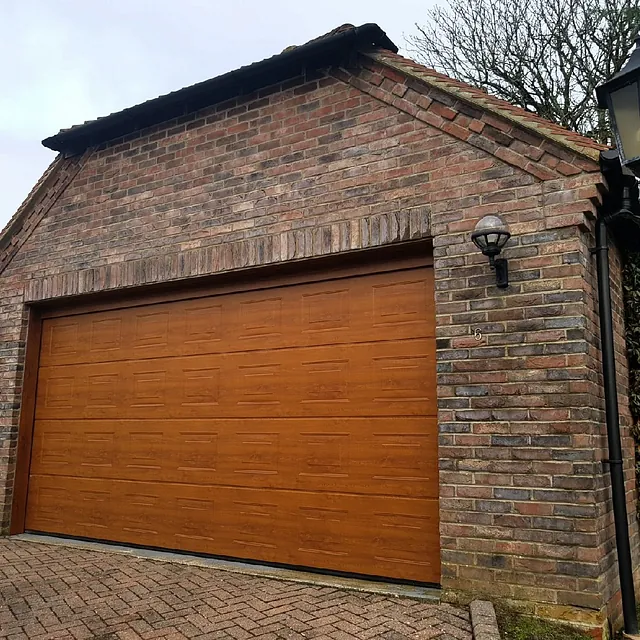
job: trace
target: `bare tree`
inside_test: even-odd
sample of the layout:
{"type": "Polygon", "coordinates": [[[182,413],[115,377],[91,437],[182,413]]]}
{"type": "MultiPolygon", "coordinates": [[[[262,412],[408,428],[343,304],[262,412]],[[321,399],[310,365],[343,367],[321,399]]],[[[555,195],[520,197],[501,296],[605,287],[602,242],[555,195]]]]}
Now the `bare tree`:
{"type": "Polygon", "coordinates": [[[425,26],[416,25],[419,34],[407,38],[408,48],[418,59],[439,71],[486,91],[564,126],[604,142],[608,137],[608,129],[604,114],[598,110],[594,94],[595,87],[619,70],[626,60],[640,25],[640,0],[448,0],[448,7],[437,6],[428,12],[429,21],[425,26]]]}

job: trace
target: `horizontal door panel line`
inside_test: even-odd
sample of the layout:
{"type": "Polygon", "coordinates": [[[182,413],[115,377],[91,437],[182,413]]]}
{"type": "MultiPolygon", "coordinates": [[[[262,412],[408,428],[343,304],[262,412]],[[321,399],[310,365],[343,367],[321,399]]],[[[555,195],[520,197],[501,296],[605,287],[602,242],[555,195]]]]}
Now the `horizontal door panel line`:
{"type": "MultiPolygon", "coordinates": [[[[136,480],[130,479],[90,476],[85,477],[71,476],[61,476],[41,474],[37,476],[42,479],[64,479],[77,481],[81,480],[118,482],[132,484],[152,484],[160,486],[191,487],[201,489],[211,488],[213,490],[233,490],[262,491],[278,493],[317,495],[349,498],[370,498],[396,500],[408,500],[418,503],[438,502],[439,498],[438,487],[435,492],[416,492],[412,494],[369,492],[361,492],[333,491],[322,489],[298,489],[289,486],[283,487],[268,486],[263,488],[251,485],[237,485],[221,484],[217,485],[205,484],[182,484],[173,482],[151,482],[147,480],[136,480]]],[[[407,482],[402,477],[394,482],[407,482]]],[[[433,481],[428,484],[433,486],[433,481]]]]}
{"type": "MultiPolygon", "coordinates": [[[[321,415],[316,416],[294,415],[267,417],[261,416],[250,416],[242,417],[234,416],[227,417],[223,415],[209,418],[191,418],[187,417],[171,418],[125,418],[83,417],[67,418],[41,417],[37,418],[37,422],[54,422],[58,423],[71,422],[105,421],[112,422],[137,422],[172,423],[176,421],[197,422],[220,420],[227,421],[259,420],[263,422],[286,420],[319,420],[326,421],[331,419],[350,420],[362,419],[371,420],[387,420],[404,419],[437,418],[437,411],[432,414],[393,414],[387,415],[373,414],[341,415],[337,417],[333,414],[321,415]]],[[[394,433],[391,435],[413,435],[415,434],[394,433]]],[[[406,401],[389,400],[390,403],[406,401]]],[[[366,435],[374,435],[370,432],[366,435]]]]}
{"type": "MultiPolygon", "coordinates": [[[[200,357],[208,355],[227,356],[243,354],[274,353],[285,351],[294,351],[304,349],[318,349],[343,345],[360,346],[378,344],[389,344],[394,343],[403,344],[420,341],[433,341],[435,336],[421,335],[408,338],[360,341],[329,342],[325,344],[296,345],[255,349],[229,350],[205,352],[201,351],[190,353],[178,353],[170,355],[163,355],[140,358],[120,358],[112,360],[104,360],[76,361],[58,365],[44,364],[40,366],[40,370],[49,369],[53,370],[60,368],[75,366],[107,364],[126,362],[132,363],[194,357],[200,357]]],[[[264,341],[264,336],[253,338],[248,338],[248,340],[264,341]]],[[[155,347],[140,347],[148,350],[155,347]]]]}
{"type": "MultiPolygon", "coordinates": [[[[372,416],[358,414],[358,416],[338,416],[334,417],[320,416],[304,416],[300,417],[290,416],[276,416],[214,417],[158,418],[126,418],[37,418],[34,424],[39,425],[49,422],[83,423],[87,420],[98,421],[109,424],[124,422],[146,422],[195,423],[199,422],[210,424],[217,422],[252,421],[261,421],[267,423],[271,422],[296,420],[303,421],[321,421],[325,424],[329,421],[334,421],[332,426],[347,421],[357,420],[364,421],[382,421],[387,422],[399,419],[417,422],[425,418],[433,420],[437,418],[437,414],[393,414],[382,416],[378,415],[372,416]]],[[[417,431],[394,431],[392,435],[418,435],[423,436],[428,435],[421,431],[417,431]]],[[[366,435],[390,435],[386,432],[378,434],[369,430],[366,435]]]]}
{"type": "MultiPolygon", "coordinates": [[[[169,486],[185,488],[191,487],[195,490],[201,490],[205,488],[229,490],[229,489],[252,492],[292,493],[314,495],[319,494],[340,497],[358,497],[375,498],[413,502],[431,502],[438,501],[439,497],[413,496],[407,496],[395,494],[363,493],[356,493],[343,491],[313,490],[296,489],[295,487],[287,487],[279,488],[270,487],[264,488],[242,485],[214,484],[203,484],[183,483],[159,481],[133,480],[118,478],[100,477],[96,476],[88,477],[61,475],[32,474],[29,478],[49,478],[75,480],[88,480],[89,484],[103,480],[119,484],[125,484],[163,486],[169,486]]],[[[397,481],[404,481],[403,477],[397,481]]]]}

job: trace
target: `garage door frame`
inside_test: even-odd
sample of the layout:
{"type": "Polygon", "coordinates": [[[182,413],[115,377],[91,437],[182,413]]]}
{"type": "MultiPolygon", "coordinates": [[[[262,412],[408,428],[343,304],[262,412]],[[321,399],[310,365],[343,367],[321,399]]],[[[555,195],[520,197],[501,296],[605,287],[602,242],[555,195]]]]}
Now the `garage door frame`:
{"type": "Polygon", "coordinates": [[[27,305],[28,321],[17,452],[10,530],[11,535],[24,534],[36,406],[37,388],[43,319],[95,312],[118,308],[184,300],[243,291],[258,290],[338,278],[400,270],[433,265],[431,241],[419,241],[377,249],[365,250],[315,259],[298,260],[266,267],[256,267],[202,277],[186,279],[116,291],[106,291],[27,305]]]}

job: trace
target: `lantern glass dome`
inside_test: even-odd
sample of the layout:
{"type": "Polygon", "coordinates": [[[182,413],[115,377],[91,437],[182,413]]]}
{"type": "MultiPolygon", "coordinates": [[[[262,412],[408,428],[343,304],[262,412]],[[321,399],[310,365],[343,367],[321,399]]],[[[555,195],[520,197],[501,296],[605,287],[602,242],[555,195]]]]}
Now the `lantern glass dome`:
{"type": "Polygon", "coordinates": [[[487,215],[478,222],[471,236],[472,241],[482,252],[485,256],[493,257],[499,254],[511,235],[507,226],[500,217],[493,215],[487,215]]]}

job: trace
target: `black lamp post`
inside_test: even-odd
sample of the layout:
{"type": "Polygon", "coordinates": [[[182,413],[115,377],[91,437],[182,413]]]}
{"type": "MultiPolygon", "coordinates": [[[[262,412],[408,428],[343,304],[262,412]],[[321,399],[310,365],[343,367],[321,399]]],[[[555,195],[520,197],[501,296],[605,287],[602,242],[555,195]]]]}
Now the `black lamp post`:
{"type": "Polygon", "coordinates": [[[640,36],[636,40],[636,47],[626,65],[615,75],[596,89],[599,107],[608,109],[613,136],[616,142],[618,159],[609,157],[616,151],[601,153],[601,169],[608,178],[609,197],[616,205],[602,208],[596,223],[596,248],[592,251],[596,254],[599,298],[599,312],[605,404],[612,496],[620,586],[625,629],[626,633],[637,637],[638,627],[629,536],[617,397],[616,372],[608,254],[608,226],[614,227],[617,222],[627,218],[638,219],[632,210],[637,208],[637,199],[634,207],[631,194],[638,191],[634,176],[640,176],[640,36]]]}
{"type": "Polygon", "coordinates": [[[640,34],[635,41],[636,46],[625,66],[609,80],[596,88],[596,94],[600,108],[608,110],[610,116],[611,126],[622,165],[628,167],[635,175],[640,176],[640,34]]]}

